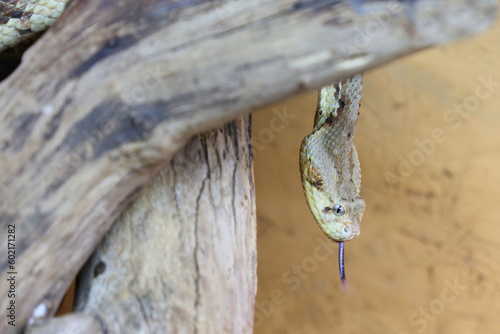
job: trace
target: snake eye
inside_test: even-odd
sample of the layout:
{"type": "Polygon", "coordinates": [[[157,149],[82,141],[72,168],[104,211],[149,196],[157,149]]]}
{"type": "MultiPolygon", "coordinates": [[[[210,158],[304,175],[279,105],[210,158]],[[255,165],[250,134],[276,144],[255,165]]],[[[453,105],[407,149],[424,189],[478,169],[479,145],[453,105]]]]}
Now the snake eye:
{"type": "Polygon", "coordinates": [[[342,216],[345,212],[344,208],[341,205],[337,204],[335,205],[334,205],[333,209],[334,213],[338,216],[342,216]]]}

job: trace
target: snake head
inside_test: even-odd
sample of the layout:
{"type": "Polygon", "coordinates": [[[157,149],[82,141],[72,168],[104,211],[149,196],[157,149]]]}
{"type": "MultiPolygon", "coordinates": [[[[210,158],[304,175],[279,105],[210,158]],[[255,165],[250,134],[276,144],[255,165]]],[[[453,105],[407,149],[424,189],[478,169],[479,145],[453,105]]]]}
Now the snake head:
{"type": "Polygon", "coordinates": [[[359,197],[352,200],[342,199],[344,200],[331,201],[336,204],[323,207],[319,213],[319,217],[315,217],[320,227],[327,236],[331,239],[338,242],[353,240],[359,236],[360,232],[360,226],[362,217],[365,207],[364,201],[359,197]]]}
{"type": "Polygon", "coordinates": [[[324,233],[333,241],[340,242],[352,240],[358,237],[360,233],[360,227],[361,221],[365,207],[364,201],[358,196],[352,199],[345,199],[327,198],[318,194],[308,199],[308,203],[317,223],[324,233]]]}
{"type": "Polygon", "coordinates": [[[339,178],[334,167],[326,168],[328,167],[320,168],[318,166],[330,164],[324,163],[318,158],[314,159],[311,157],[310,150],[306,142],[301,150],[300,161],[302,184],[307,203],[317,223],[324,233],[332,240],[338,242],[348,241],[354,239],[359,236],[361,220],[365,209],[365,204],[359,193],[359,185],[351,181],[352,179],[360,180],[359,165],[357,161],[357,155],[353,155],[353,166],[352,177],[346,176],[341,179],[349,182],[338,182],[339,178]]]}

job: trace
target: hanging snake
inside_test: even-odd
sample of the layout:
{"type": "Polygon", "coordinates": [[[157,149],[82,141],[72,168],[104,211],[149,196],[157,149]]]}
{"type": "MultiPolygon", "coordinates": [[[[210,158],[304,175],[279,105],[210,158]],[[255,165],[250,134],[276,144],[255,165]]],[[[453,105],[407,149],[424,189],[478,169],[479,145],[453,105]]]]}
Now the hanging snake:
{"type": "MultiPolygon", "coordinates": [[[[356,238],[360,232],[360,223],[365,206],[359,194],[361,176],[358,158],[353,142],[358,116],[362,76],[360,75],[323,87],[319,92],[313,132],[304,138],[300,151],[300,166],[303,189],[309,207],[319,226],[329,239],[339,243],[339,265],[342,282],[346,285],[344,266],[344,242],[356,238]]],[[[0,0],[0,51],[13,45],[53,24],[63,11],[67,0],[0,0]]]]}
{"type": "Polygon", "coordinates": [[[302,143],[300,151],[300,168],[303,188],[307,203],[318,225],[328,238],[339,243],[339,266],[342,283],[347,286],[344,267],[344,242],[351,240],[359,236],[361,219],[366,205],[359,194],[360,190],[361,177],[360,166],[356,150],[353,143],[359,112],[362,75],[357,75],[351,78],[323,87],[318,94],[318,103],[314,121],[313,132],[305,137],[302,143]]]}

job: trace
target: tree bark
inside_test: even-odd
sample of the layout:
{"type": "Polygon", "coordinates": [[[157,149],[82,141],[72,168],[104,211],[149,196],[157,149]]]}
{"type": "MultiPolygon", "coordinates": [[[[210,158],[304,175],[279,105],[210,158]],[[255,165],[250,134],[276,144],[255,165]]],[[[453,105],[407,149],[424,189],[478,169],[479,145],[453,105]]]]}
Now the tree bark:
{"type": "Polygon", "coordinates": [[[0,321],[0,333],[19,331],[40,302],[53,314],[67,287],[85,260],[122,210],[142,187],[146,184],[165,166],[176,151],[194,134],[222,124],[255,108],[356,73],[420,49],[474,34],[486,28],[495,19],[496,3],[492,0],[465,2],[459,0],[402,2],[395,1],[353,2],[354,8],[335,0],[223,2],[150,0],[141,2],[126,0],[120,2],[83,0],[73,2],[61,19],[26,53],[18,70],[0,84],[2,107],[0,118],[0,223],[3,232],[11,225],[16,229],[16,262],[11,268],[6,256],[0,257],[0,308],[6,309],[13,300],[8,297],[10,272],[15,272],[16,328],[0,321]]]}
{"type": "Polygon", "coordinates": [[[256,221],[249,118],[244,117],[221,128],[195,137],[177,153],[169,164],[152,183],[119,218],[86,265],[79,277],[76,292],[76,311],[98,316],[110,333],[252,333],[253,308],[256,291],[256,221]]]}

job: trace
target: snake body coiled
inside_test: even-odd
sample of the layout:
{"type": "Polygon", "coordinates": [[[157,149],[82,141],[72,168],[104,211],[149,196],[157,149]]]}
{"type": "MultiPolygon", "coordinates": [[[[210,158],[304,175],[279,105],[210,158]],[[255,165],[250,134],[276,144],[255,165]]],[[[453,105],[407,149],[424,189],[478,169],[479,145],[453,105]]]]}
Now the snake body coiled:
{"type": "Polygon", "coordinates": [[[54,23],[64,10],[67,0],[0,0],[0,51],[5,49],[18,43],[22,40],[31,36],[35,33],[43,30],[54,23]]]}
{"type": "Polygon", "coordinates": [[[344,241],[349,241],[359,236],[361,220],[365,209],[365,203],[360,196],[361,172],[357,153],[353,143],[359,112],[362,75],[357,75],[351,78],[323,87],[318,94],[318,104],[314,121],[313,132],[305,137],[302,143],[300,151],[300,169],[303,188],[307,203],[318,225],[328,238],[340,244],[339,253],[339,263],[342,281],[346,285],[343,261],[343,253],[344,241]]]}

